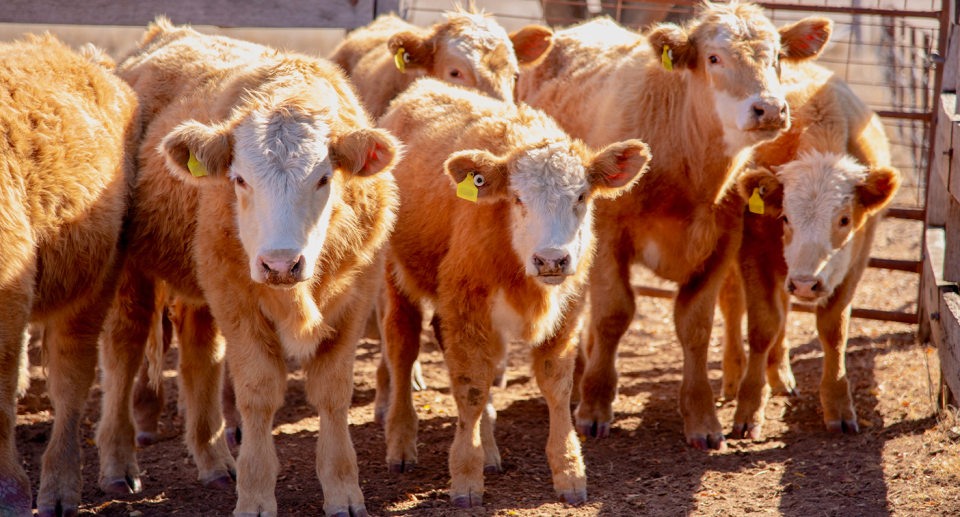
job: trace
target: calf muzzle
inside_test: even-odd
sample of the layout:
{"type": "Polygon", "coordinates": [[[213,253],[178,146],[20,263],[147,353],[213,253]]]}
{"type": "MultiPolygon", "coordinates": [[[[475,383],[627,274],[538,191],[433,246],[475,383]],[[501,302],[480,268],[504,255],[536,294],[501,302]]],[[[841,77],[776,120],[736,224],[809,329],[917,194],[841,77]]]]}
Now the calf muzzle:
{"type": "Polygon", "coordinates": [[[265,283],[269,285],[292,285],[305,280],[305,272],[306,268],[305,257],[301,254],[285,250],[272,250],[258,256],[258,261],[265,283]]]}
{"type": "Polygon", "coordinates": [[[793,295],[801,299],[812,300],[823,296],[826,294],[823,287],[823,283],[819,278],[813,277],[792,277],[787,279],[787,290],[793,295]]]}
{"type": "Polygon", "coordinates": [[[572,274],[571,267],[572,260],[570,254],[562,251],[548,251],[534,254],[532,260],[534,266],[537,272],[537,276],[546,283],[551,284],[560,284],[568,275],[572,274]]]}
{"type": "Polygon", "coordinates": [[[783,101],[772,99],[755,102],[751,107],[751,114],[754,124],[754,130],[778,130],[787,128],[789,120],[789,110],[787,104],[783,101]]]}

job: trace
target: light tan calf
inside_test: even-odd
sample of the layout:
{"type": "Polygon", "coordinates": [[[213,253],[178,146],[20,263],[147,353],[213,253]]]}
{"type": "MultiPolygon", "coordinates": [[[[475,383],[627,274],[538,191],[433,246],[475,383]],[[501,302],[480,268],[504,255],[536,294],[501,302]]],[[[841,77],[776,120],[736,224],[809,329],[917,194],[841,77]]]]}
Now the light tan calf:
{"type": "Polygon", "coordinates": [[[101,455],[101,486],[107,491],[123,492],[139,488],[129,396],[155,308],[154,285],[161,280],[183,301],[180,325],[181,367],[187,412],[187,444],[198,466],[200,479],[209,486],[227,486],[236,470],[238,499],[234,516],[277,516],[275,485],[279,466],[271,436],[273,416],[284,400],[286,355],[299,359],[307,375],[306,393],[321,415],[316,462],[327,515],[366,515],[347,423],[356,342],[380,281],[381,248],[393,226],[398,199],[395,184],[389,174],[375,174],[390,167],[399,151],[395,138],[372,127],[347,80],[332,63],[221,37],[204,36],[161,20],[150,26],[139,48],[118,69],[140,96],[147,124],[139,156],[140,175],[135,189],[130,254],[104,340],[104,419],[97,434],[101,455]],[[224,441],[220,399],[224,345],[234,379],[238,405],[246,427],[236,467],[224,441]]]}
{"type": "Polygon", "coordinates": [[[114,293],[124,251],[118,245],[134,172],[132,155],[140,125],[134,92],[99,63],[111,66],[102,55],[92,51],[81,57],[50,35],[0,45],[0,135],[0,205],[0,439],[0,516],[31,516],[32,499],[29,481],[22,468],[15,446],[16,396],[21,367],[25,366],[28,325],[33,322],[44,326],[44,365],[47,372],[47,389],[55,414],[53,431],[43,459],[37,509],[42,517],[77,516],[81,497],[81,460],[80,426],[91,383],[95,376],[98,338],[114,293]]]}
{"type": "Polygon", "coordinates": [[[722,449],[726,446],[707,375],[707,352],[716,298],[739,245],[743,202],[730,187],[756,144],[775,137],[790,123],[779,81],[780,61],[812,59],[830,36],[831,21],[821,18],[805,19],[778,31],[754,4],[708,4],[704,6],[697,18],[684,28],[662,23],[641,36],[600,19],[556,33],[552,50],[538,64],[523,73],[518,84],[518,98],[551,114],[572,135],[595,147],[626,138],[638,138],[650,144],[653,155],[650,170],[630,193],[614,200],[597,202],[598,251],[590,279],[591,312],[586,341],[587,365],[582,379],[577,424],[583,435],[608,436],[617,389],[616,354],[619,340],[632,321],[635,310],[634,294],[629,281],[629,266],[640,262],[662,277],[680,283],[674,311],[675,328],[685,354],[679,404],[687,442],[700,449],[722,449]]]}
{"type": "Polygon", "coordinates": [[[393,15],[383,15],[368,25],[351,32],[329,57],[344,69],[356,86],[361,100],[373,118],[377,119],[387,110],[388,103],[419,77],[429,76],[454,84],[473,87],[495,98],[506,101],[513,101],[516,76],[519,72],[518,64],[531,64],[549,48],[552,33],[548,27],[528,26],[510,36],[491,16],[458,10],[444,14],[447,19],[428,28],[418,28],[393,15]],[[397,62],[398,51],[403,64],[397,62]]]}
{"type": "Polygon", "coordinates": [[[531,107],[496,100],[433,80],[423,78],[396,99],[379,124],[404,140],[411,150],[394,171],[403,201],[387,253],[386,311],[383,320],[386,348],[393,384],[386,424],[389,468],[396,473],[412,469],[416,462],[416,416],[410,391],[410,370],[419,350],[422,300],[431,300],[440,318],[441,341],[458,411],[458,424],[450,455],[451,501],[456,507],[480,506],[484,472],[499,472],[501,459],[493,436],[494,411],[489,401],[491,386],[510,340],[521,340],[532,347],[534,373],[550,411],[550,433],[546,449],[557,496],[573,504],[586,499],[586,479],[577,436],[572,426],[569,405],[584,284],[594,251],[593,210],[594,198],[615,197],[632,186],[650,158],[646,145],[636,140],[613,144],[597,154],[565,134],[553,120],[531,107]],[[474,200],[459,199],[456,193],[459,184],[476,192],[474,200]]]}
{"type": "Polygon", "coordinates": [[[824,351],[824,368],[820,391],[826,425],[830,431],[856,433],[859,429],[845,372],[844,358],[851,300],[867,263],[877,223],[900,183],[899,173],[890,167],[889,146],[878,118],[839,78],[818,65],[785,66],[782,79],[794,118],[790,131],[756,149],[752,170],[740,177],[740,193],[746,201],[755,193],[765,204],[762,214],[746,210],[738,267],[730,273],[721,304],[728,328],[724,361],[724,397],[738,397],[732,437],[761,437],[764,407],[771,390],[767,383],[779,392],[792,392],[795,384],[790,368],[785,339],[786,319],[790,295],[817,302],[817,326],[824,351]],[[739,330],[745,297],[748,316],[749,359],[744,356],[739,330]]]}

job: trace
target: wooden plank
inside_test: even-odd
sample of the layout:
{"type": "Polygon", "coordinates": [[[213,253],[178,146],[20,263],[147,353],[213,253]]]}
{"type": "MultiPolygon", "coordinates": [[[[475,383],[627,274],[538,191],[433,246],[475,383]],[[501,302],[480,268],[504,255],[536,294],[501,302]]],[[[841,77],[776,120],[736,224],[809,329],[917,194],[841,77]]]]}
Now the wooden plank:
{"type": "Polygon", "coordinates": [[[945,293],[940,299],[939,322],[942,327],[943,340],[938,343],[938,353],[940,360],[942,378],[953,394],[960,394],[960,296],[956,293],[945,293]]]}
{"type": "Polygon", "coordinates": [[[918,311],[923,319],[918,334],[922,342],[929,341],[936,344],[943,343],[943,333],[939,320],[940,303],[942,295],[947,292],[957,292],[957,285],[943,280],[943,265],[944,261],[946,232],[941,228],[928,228],[925,232],[925,243],[923,264],[924,268],[921,277],[921,285],[918,311]]]}
{"type": "Polygon", "coordinates": [[[374,16],[376,17],[381,15],[393,13],[402,16],[404,15],[403,11],[406,10],[400,5],[402,4],[401,0],[375,0],[374,16]]]}
{"type": "Polygon", "coordinates": [[[943,92],[956,92],[957,84],[960,79],[958,76],[958,66],[960,59],[960,31],[954,25],[950,31],[950,35],[944,63],[944,71],[942,87],[943,92]]]}
{"type": "Polygon", "coordinates": [[[939,98],[937,113],[936,138],[934,143],[935,147],[931,164],[931,176],[939,177],[944,187],[949,187],[950,182],[951,160],[954,127],[960,125],[960,117],[956,113],[956,94],[941,94],[939,98]]]}
{"type": "Polygon", "coordinates": [[[44,0],[1,0],[0,5],[0,22],[10,23],[144,26],[162,13],[176,24],[212,25],[222,27],[286,27],[309,28],[355,28],[373,21],[376,0],[272,0],[268,2],[256,0],[44,0]]]}
{"type": "Polygon", "coordinates": [[[950,282],[960,282],[960,202],[952,195],[948,198],[949,210],[945,228],[945,239],[943,273],[943,279],[950,282]]]}

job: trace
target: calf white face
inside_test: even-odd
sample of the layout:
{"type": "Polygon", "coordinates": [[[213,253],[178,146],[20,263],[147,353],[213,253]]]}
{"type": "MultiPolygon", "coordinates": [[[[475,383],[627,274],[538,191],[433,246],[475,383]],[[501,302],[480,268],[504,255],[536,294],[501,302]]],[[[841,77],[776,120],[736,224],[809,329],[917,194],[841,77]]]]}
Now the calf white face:
{"type": "Polygon", "coordinates": [[[548,285],[557,285],[577,272],[583,258],[590,252],[593,238],[592,197],[613,197],[630,187],[649,161],[649,151],[645,144],[636,140],[612,145],[591,159],[585,151],[567,141],[554,142],[544,146],[519,152],[510,158],[500,159],[485,151],[467,151],[454,154],[445,165],[452,179],[458,183],[472,173],[482,201],[506,201],[511,206],[511,240],[515,252],[522,262],[525,273],[548,285]]]}
{"type": "Polygon", "coordinates": [[[789,127],[789,111],[780,83],[780,60],[798,61],[815,57],[822,49],[830,35],[832,21],[822,18],[807,18],[777,31],[758,6],[750,4],[719,4],[709,4],[689,31],[670,24],[661,25],[653,30],[648,38],[658,59],[666,52],[676,70],[691,73],[694,80],[691,87],[695,96],[703,91],[711,92],[716,113],[722,125],[727,156],[732,156],[753,145],[776,137],[780,131],[789,127]]]}
{"type": "MultiPolygon", "coordinates": [[[[854,259],[853,240],[868,218],[886,205],[895,193],[899,184],[899,175],[895,170],[887,168],[868,169],[846,156],[814,152],[805,154],[779,168],[775,178],[765,169],[749,173],[740,182],[751,181],[750,174],[754,177],[768,175],[767,179],[753,182],[765,194],[775,191],[782,185],[782,207],[784,255],[788,270],[784,288],[798,298],[809,301],[817,300],[825,301],[846,276],[854,259]]],[[[754,189],[749,187],[740,189],[743,194],[754,189]]]]}
{"type": "Polygon", "coordinates": [[[181,124],[165,138],[161,147],[171,171],[194,182],[211,181],[197,174],[197,167],[202,166],[207,176],[232,182],[236,194],[235,215],[240,240],[247,255],[252,281],[278,287],[288,287],[311,278],[328,233],[333,208],[340,202],[341,183],[382,170],[392,162],[397,151],[396,141],[383,130],[359,129],[335,137],[325,119],[292,108],[255,110],[231,126],[208,126],[192,121],[181,124]]]}

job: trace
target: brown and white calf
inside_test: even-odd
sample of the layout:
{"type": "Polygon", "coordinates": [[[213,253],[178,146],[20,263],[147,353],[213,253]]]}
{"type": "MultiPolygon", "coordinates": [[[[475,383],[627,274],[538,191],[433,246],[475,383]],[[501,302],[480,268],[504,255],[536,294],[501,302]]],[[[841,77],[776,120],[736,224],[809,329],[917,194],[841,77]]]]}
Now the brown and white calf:
{"type": "Polygon", "coordinates": [[[739,179],[739,190],[745,201],[754,198],[754,209],[745,209],[743,239],[737,268],[732,270],[720,302],[727,324],[724,364],[724,395],[738,398],[732,436],[758,439],[762,434],[763,410],[772,388],[782,392],[791,392],[795,384],[790,368],[785,339],[787,314],[791,294],[801,300],[816,302],[817,329],[825,353],[821,392],[825,424],[830,431],[855,433],[859,430],[844,365],[851,302],[858,283],[868,263],[873,237],[885,206],[892,199],[900,183],[899,173],[890,167],[889,146],[878,118],[844,81],[818,65],[785,66],[782,75],[794,121],[790,131],[756,149],[752,168],[739,179]],[[745,299],[748,316],[749,357],[745,357],[739,332],[745,299]]]}
{"type": "Polygon", "coordinates": [[[386,111],[390,101],[407,88],[419,77],[430,76],[453,84],[472,87],[502,101],[512,101],[519,65],[532,63],[549,48],[552,32],[549,28],[532,25],[510,35],[490,16],[459,10],[445,13],[446,20],[427,28],[416,27],[393,15],[382,15],[370,24],[351,32],[329,58],[342,67],[356,86],[361,100],[373,118],[377,119],[386,111]]]}
{"type": "Polygon", "coordinates": [[[50,35],[0,44],[0,133],[0,212],[0,438],[0,515],[17,517],[32,516],[31,488],[15,446],[16,392],[26,388],[22,374],[30,322],[42,325],[47,387],[55,418],[50,441],[43,456],[37,510],[42,517],[79,515],[82,453],[80,430],[85,404],[96,373],[98,337],[114,294],[123,255],[120,237],[135,172],[132,159],[139,128],[139,112],[134,92],[106,68],[113,65],[95,50],[79,55],[50,35]]]}
{"type": "Polygon", "coordinates": [[[227,486],[235,470],[238,498],[234,516],[277,516],[275,485],[279,466],[271,435],[273,415],[283,402],[286,380],[284,357],[298,358],[306,373],[306,395],[320,414],[321,430],[317,448],[317,466],[327,515],[366,515],[348,423],[355,346],[379,284],[383,261],[380,250],[393,226],[399,197],[390,174],[376,174],[389,168],[399,153],[399,144],[390,134],[372,126],[343,73],[330,62],[175,27],[162,19],[151,25],[138,49],[119,66],[119,73],[139,94],[147,125],[139,154],[139,177],[134,191],[129,256],[105,333],[103,361],[104,407],[97,440],[101,455],[101,487],[111,493],[139,489],[130,399],[133,378],[139,367],[155,306],[154,285],[162,280],[183,302],[180,326],[181,372],[187,410],[186,441],[206,486],[227,486]],[[237,402],[245,427],[239,458],[235,465],[223,436],[220,402],[223,348],[233,373],[237,402]]]}
{"type": "Polygon", "coordinates": [[[583,434],[599,437],[608,436],[617,389],[616,354],[619,340],[634,317],[635,301],[629,273],[630,265],[640,263],[680,286],[674,309],[675,329],[685,354],[679,404],[687,442],[700,449],[724,449],[725,443],[707,374],[707,352],[717,294],[739,247],[742,203],[731,185],[756,144],[774,138],[790,123],[779,79],[781,61],[802,61],[816,56],[830,35],[831,21],[821,18],[808,18],[777,30],[755,4],[705,4],[695,20],[683,27],[662,23],[641,36],[602,18],[555,33],[552,48],[544,58],[520,76],[518,98],[548,112],[572,135],[595,147],[628,138],[638,138],[650,144],[653,155],[649,171],[629,194],[597,204],[598,253],[589,279],[591,308],[586,343],[587,362],[581,385],[581,401],[577,410],[577,426],[583,434]]]}
{"type": "Polygon", "coordinates": [[[388,465],[393,472],[411,471],[417,461],[416,442],[417,420],[409,386],[410,370],[419,350],[422,301],[431,301],[439,315],[442,346],[458,411],[458,423],[450,455],[451,502],[461,508],[481,505],[484,473],[500,471],[500,455],[493,437],[494,408],[488,402],[491,386],[511,340],[519,340],[531,345],[534,373],[550,411],[550,433],[546,449],[557,496],[572,504],[586,499],[586,479],[578,440],[572,425],[569,405],[583,291],[594,250],[594,199],[617,196],[632,186],[650,159],[647,146],[637,139],[613,144],[598,153],[568,136],[551,118],[523,104],[519,107],[431,79],[422,79],[396,99],[379,123],[414,149],[393,169],[402,197],[397,226],[387,250],[386,310],[382,322],[392,382],[389,412],[386,420],[388,465]],[[473,200],[457,198],[461,188],[474,191],[473,200]]]}

